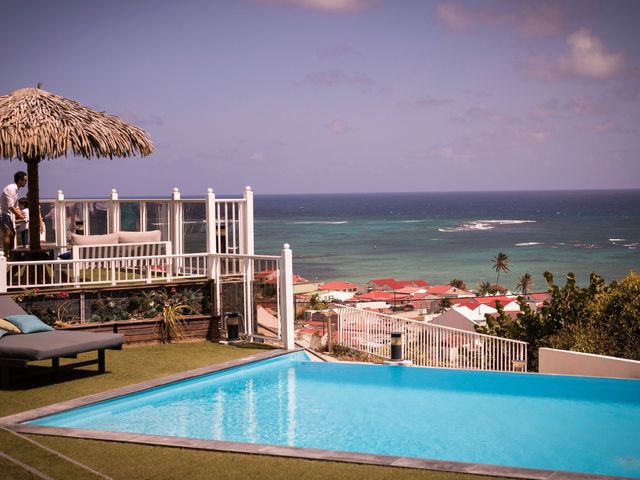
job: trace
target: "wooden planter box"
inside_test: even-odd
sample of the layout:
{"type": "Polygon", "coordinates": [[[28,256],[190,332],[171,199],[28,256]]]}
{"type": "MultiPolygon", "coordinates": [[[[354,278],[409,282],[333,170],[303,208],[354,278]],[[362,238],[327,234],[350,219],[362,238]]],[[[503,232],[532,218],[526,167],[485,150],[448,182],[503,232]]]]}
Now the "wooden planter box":
{"type": "MultiPolygon", "coordinates": [[[[109,332],[125,334],[125,346],[133,346],[162,343],[163,338],[161,324],[158,319],[143,319],[139,320],[128,320],[98,323],[85,323],[63,328],[65,330],[80,330],[94,332],[109,332]]],[[[220,317],[205,315],[190,315],[182,318],[184,333],[184,341],[207,340],[216,340],[220,339],[219,328],[220,317]]]]}

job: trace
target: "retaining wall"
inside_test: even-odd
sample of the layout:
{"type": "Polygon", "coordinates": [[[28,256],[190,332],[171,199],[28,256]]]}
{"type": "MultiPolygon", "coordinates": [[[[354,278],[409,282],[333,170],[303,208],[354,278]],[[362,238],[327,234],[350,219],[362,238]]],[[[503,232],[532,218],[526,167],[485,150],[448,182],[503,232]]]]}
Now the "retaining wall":
{"type": "Polygon", "coordinates": [[[546,348],[539,348],[539,373],[607,377],[640,379],[640,361],[629,360],[613,357],[599,355],[546,348]]]}

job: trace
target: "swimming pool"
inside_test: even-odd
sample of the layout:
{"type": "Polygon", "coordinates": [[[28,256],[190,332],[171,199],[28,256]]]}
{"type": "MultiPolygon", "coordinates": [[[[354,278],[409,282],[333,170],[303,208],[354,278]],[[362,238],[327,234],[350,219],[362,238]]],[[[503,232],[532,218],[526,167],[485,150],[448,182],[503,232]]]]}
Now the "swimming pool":
{"type": "Polygon", "coordinates": [[[311,362],[304,352],[297,352],[135,393],[29,421],[28,425],[131,433],[368,453],[373,454],[633,477],[640,477],[640,381],[595,378],[383,366],[362,364],[311,362]]]}

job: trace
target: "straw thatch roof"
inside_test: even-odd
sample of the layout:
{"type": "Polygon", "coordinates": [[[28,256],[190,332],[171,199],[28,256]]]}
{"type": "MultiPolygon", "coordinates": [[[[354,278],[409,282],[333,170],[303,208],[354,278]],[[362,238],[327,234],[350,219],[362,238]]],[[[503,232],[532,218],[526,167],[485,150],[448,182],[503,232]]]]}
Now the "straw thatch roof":
{"type": "Polygon", "coordinates": [[[5,96],[0,96],[0,158],[15,159],[50,159],[65,155],[70,151],[75,155],[87,157],[125,157],[137,154],[144,156],[153,153],[153,146],[147,134],[141,129],[127,124],[116,117],[90,109],[76,102],[45,91],[38,88],[23,88],[5,96]]]}

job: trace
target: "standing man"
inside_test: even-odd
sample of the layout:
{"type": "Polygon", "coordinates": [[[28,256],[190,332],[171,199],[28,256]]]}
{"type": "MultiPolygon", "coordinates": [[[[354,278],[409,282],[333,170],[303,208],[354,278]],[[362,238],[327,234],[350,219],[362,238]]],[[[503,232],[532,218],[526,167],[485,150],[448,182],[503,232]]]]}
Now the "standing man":
{"type": "Polygon", "coordinates": [[[23,187],[27,184],[27,174],[22,171],[17,171],[14,176],[14,182],[6,186],[0,195],[0,227],[2,231],[2,244],[4,253],[8,258],[10,250],[14,247],[15,230],[13,215],[18,220],[24,220],[24,218],[18,204],[19,193],[19,189],[23,187]]]}

